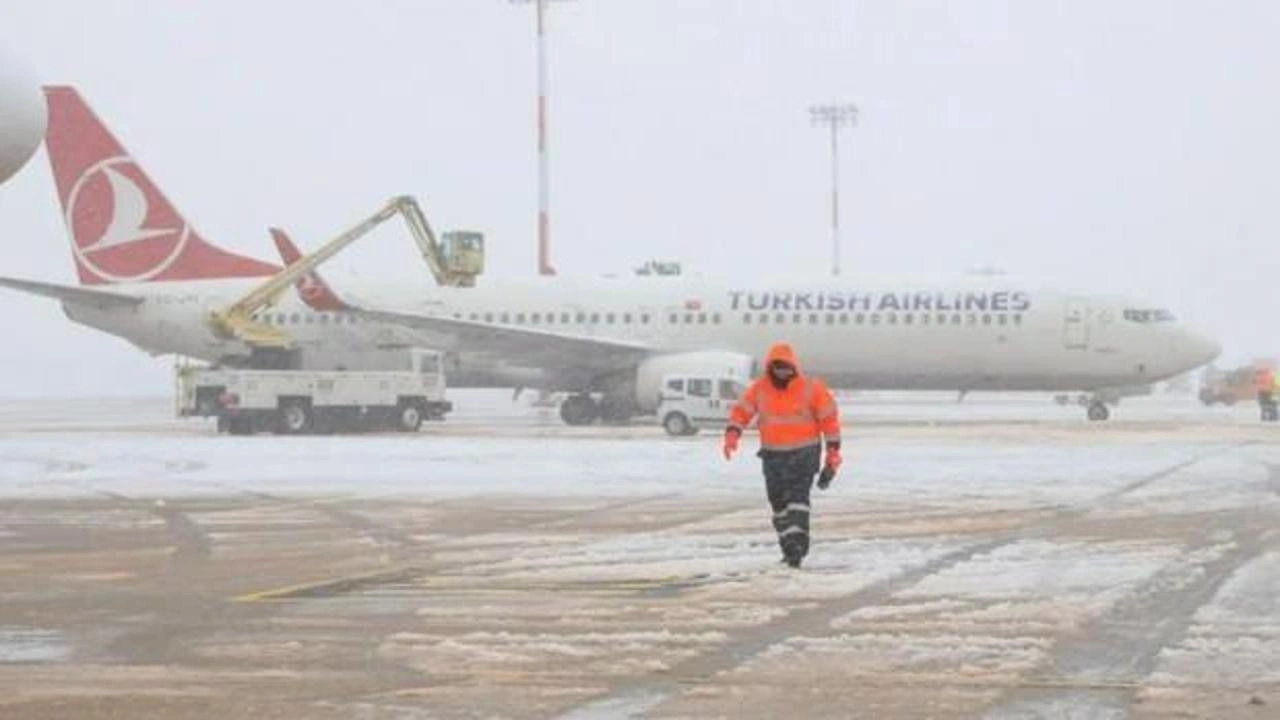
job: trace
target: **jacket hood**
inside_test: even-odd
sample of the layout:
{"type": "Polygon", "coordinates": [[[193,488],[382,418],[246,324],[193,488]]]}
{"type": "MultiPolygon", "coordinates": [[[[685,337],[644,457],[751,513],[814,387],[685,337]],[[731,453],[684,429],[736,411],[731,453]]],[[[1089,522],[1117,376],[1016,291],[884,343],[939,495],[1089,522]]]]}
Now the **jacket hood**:
{"type": "Polygon", "coordinates": [[[778,360],[786,362],[791,365],[796,369],[797,375],[802,370],[795,352],[791,345],[784,342],[780,342],[771,346],[766,356],[765,363],[766,368],[773,362],[778,360]]]}

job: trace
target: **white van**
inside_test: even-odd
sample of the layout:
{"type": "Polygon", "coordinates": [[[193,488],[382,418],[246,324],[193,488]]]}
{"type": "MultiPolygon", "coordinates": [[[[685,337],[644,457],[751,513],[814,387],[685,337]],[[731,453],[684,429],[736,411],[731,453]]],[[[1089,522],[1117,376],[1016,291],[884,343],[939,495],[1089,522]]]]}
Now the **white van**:
{"type": "Polygon", "coordinates": [[[696,434],[702,426],[707,425],[719,427],[727,424],[729,411],[746,388],[739,378],[719,376],[668,375],[663,377],[662,390],[656,413],[657,417],[668,434],[674,436],[684,436],[696,434]]]}

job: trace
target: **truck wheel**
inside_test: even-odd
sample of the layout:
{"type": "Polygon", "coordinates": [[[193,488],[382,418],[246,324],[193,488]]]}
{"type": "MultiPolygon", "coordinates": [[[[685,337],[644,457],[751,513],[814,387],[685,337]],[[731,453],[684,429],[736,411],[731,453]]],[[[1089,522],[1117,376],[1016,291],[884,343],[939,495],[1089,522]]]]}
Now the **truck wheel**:
{"type": "Polygon", "coordinates": [[[311,413],[309,408],[303,403],[299,401],[287,401],[281,405],[278,412],[279,426],[281,432],[287,434],[298,434],[306,432],[311,427],[311,413]]]}
{"type": "Polygon", "coordinates": [[[423,421],[423,414],[421,408],[416,404],[409,403],[400,405],[398,409],[397,422],[397,428],[402,432],[418,432],[423,421]]]}
{"type": "Polygon", "coordinates": [[[663,422],[663,426],[666,432],[672,436],[684,436],[693,434],[695,431],[687,416],[680,412],[671,412],[664,417],[663,422]]]}

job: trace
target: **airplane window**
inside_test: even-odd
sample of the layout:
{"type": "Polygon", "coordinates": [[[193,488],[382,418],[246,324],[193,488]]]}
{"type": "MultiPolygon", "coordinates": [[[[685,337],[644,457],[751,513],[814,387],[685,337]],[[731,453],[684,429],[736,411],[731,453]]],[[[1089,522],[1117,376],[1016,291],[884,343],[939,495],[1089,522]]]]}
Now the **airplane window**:
{"type": "Polygon", "coordinates": [[[586,317],[587,317],[585,313],[576,313],[576,324],[586,324],[586,317]]]}
{"type": "Polygon", "coordinates": [[[962,324],[962,316],[958,314],[954,314],[951,319],[952,325],[958,325],[962,324]]]}
{"type": "Polygon", "coordinates": [[[1008,316],[1004,314],[997,315],[998,320],[998,324],[1005,327],[1008,323],[1008,316]]]}
{"type": "Polygon", "coordinates": [[[684,379],[672,379],[667,382],[667,389],[675,392],[684,393],[684,379]]]}
{"type": "Polygon", "coordinates": [[[623,313],[623,324],[632,324],[632,315],[629,313],[623,313]]]}
{"type": "Polygon", "coordinates": [[[991,315],[985,313],[982,317],[982,325],[990,325],[992,321],[991,315]]]}
{"type": "Polygon", "coordinates": [[[879,325],[881,319],[879,314],[870,314],[870,320],[872,325],[879,325]]]}
{"type": "Polygon", "coordinates": [[[1161,309],[1126,309],[1123,314],[1124,318],[1129,321],[1139,323],[1167,322],[1171,322],[1175,321],[1175,317],[1171,312],[1161,309]]]}
{"type": "Polygon", "coordinates": [[[720,313],[714,313],[712,316],[712,324],[720,324],[722,319],[720,313]]]}
{"type": "Polygon", "coordinates": [[[1013,321],[1015,325],[1021,325],[1024,317],[1020,314],[1015,314],[1013,317],[1013,321]]]}
{"type": "Polygon", "coordinates": [[[825,317],[825,321],[827,325],[833,325],[835,321],[835,313],[827,313],[825,317]]]}
{"type": "Polygon", "coordinates": [[[702,325],[706,324],[707,320],[707,315],[704,313],[698,313],[697,320],[698,324],[702,325]]]}
{"type": "Polygon", "coordinates": [[[525,313],[518,313],[515,317],[516,324],[524,324],[526,319],[525,313]]]}
{"type": "Polygon", "coordinates": [[[500,316],[500,323],[505,324],[509,324],[510,320],[510,315],[507,313],[502,313],[500,316]]]}
{"type": "Polygon", "coordinates": [[[843,325],[847,325],[849,322],[849,315],[846,313],[841,313],[839,316],[839,324],[843,325]]]}
{"type": "Polygon", "coordinates": [[[650,316],[647,314],[642,314],[641,317],[641,323],[644,324],[648,324],[650,321],[650,316]]]}
{"type": "Polygon", "coordinates": [[[866,322],[866,315],[862,313],[859,313],[854,316],[854,320],[855,324],[860,325],[864,325],[866,322]]]}
{"type": "Polygon", "coordinates": [[[801,324],[803,321],[803,316],[799,313],[795,313],[792,317],[793,324],[801,324]]]}
{"type": "Polygon", "coordinates": [[[922,314],[920,320],[921,318],[921,324],[927,325],[931,324],[932,316],[927,314],[922,314]]]}
{"type": "Polygon", "coordinates": [[[903,324],[909,325],[913,324],[914,320],[914,315],[909,313],[903,316],[902,320],[903,324]]]}
{"type": "Polygon", "coordinates": [[[492,313],[486,313],[484,317],[484,321],[487,323],[492,323],[494,317],[492,313]]]}
{"type": "Polygon", "coordinates": [[[976,325],[977,321],[977,317],[976,314],[970,314],[966,316],[966,325],[976,325]]]}
{"type": "Polygon", "coordinates": [[[761,313],[759,317],[759,324],[768,324],[769,320],[769,315],[761,313]]]}
{"type": "Polygon", "coordinates": [[[743,324],[751,324],[752,320],[752,315],[748,313],[743,315],[743,324]]]}
{"type": "Polygon", "coordinates": [[[280,313],[276,315],[276,324],[282,325],[286,324],[287,317],[284,313],[280,313]]]}
{"type": "Polygon", "coordinates": [[[671,314],[669,317],[670,324],[678,324],[679,318],[678,314],[671,314]]]}
{"type": "Polygon", "coordinates": [[[947,316],[942,314],[938,314],[935,319],[935,324],[940,325],[945,325],[947,322],[947,316]]]}
{"type": "Polygon", "coordinates": [[[776,324],[786,324],[786,315],[782,313],[776,313],[775,320],[776,324]]]}
{"type": "Polygon", "coordinates": [[[592,313],[590,316],[590,323],[594,325],[600,323],[600,313],[592,313]]]}
{"type": "Polygon", "coordinates": [[[315,319],[313,314],[308,313],[304,316],[304,320],[306,324],[313,324],[315,319]]]}
{"type": "Polygon", "coordinates": [[[477,313],[472,313],[469,315],[469,319],[471,322],[475,322],[479,319],[477,313]]]}
{"type": "Polygon", "coordinates": [[[898,320],[898,317],[896,313],[888,313],[886,317],[887,324],[896,325],[898,320]]]}
{"type": "Polygon", "coordinates": [[[613,313],[609,313],[605,315],[606,323],[610,324],[614,324],[617,316],[613,313]]]}
{"type": "Polygon", "coordinates": [[[329,320],[329,316],[326,314],[319,314],[319,322],[322,324],[328,324],[329,320]]]}
{"type": "Polygon", "coordinates": [[[530,324],[539,324],[541,321],[541,313],[532,313],[530,316],[530,324]]]}
{"type": "Polygon", "coordinates": [[[686,313],[684,316],[684,320],[685,324],[692,324],[694,321],[694,315],[691,313],[686,313]]]}
{"type": "Polygon", "coordinates": [[[545,320],[546,324],[550,325],[555,324],[556,320],[556,313],[546,313],[545,320]]]}
{"type": "Polygon", "coordinates": [[[819,323],[819,315],[815,313],[814,314],[810,314],[809,319],[809,324],[815,324],[815,325],[819,323]]]}
{"type": "Polygon", "coordinates": [[[690,378],[687,385],[688,393],[692,397],[711,398],[713,389],[711,379],[695,378],[690,378]]]}

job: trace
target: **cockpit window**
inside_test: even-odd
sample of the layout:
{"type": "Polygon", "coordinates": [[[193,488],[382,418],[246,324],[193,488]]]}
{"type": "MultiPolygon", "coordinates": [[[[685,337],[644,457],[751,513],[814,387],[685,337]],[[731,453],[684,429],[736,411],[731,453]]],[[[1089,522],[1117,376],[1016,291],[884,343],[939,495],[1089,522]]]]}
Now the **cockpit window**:
{"type": "Polygon", "coordinates": [[[1154,323],[1162,323],[1175,322],[1176,318],[1170,311],[1162,309],[1126,309],[1124,312],[1124,318],[1131,322],[1147,324],[1154,323]]]}

